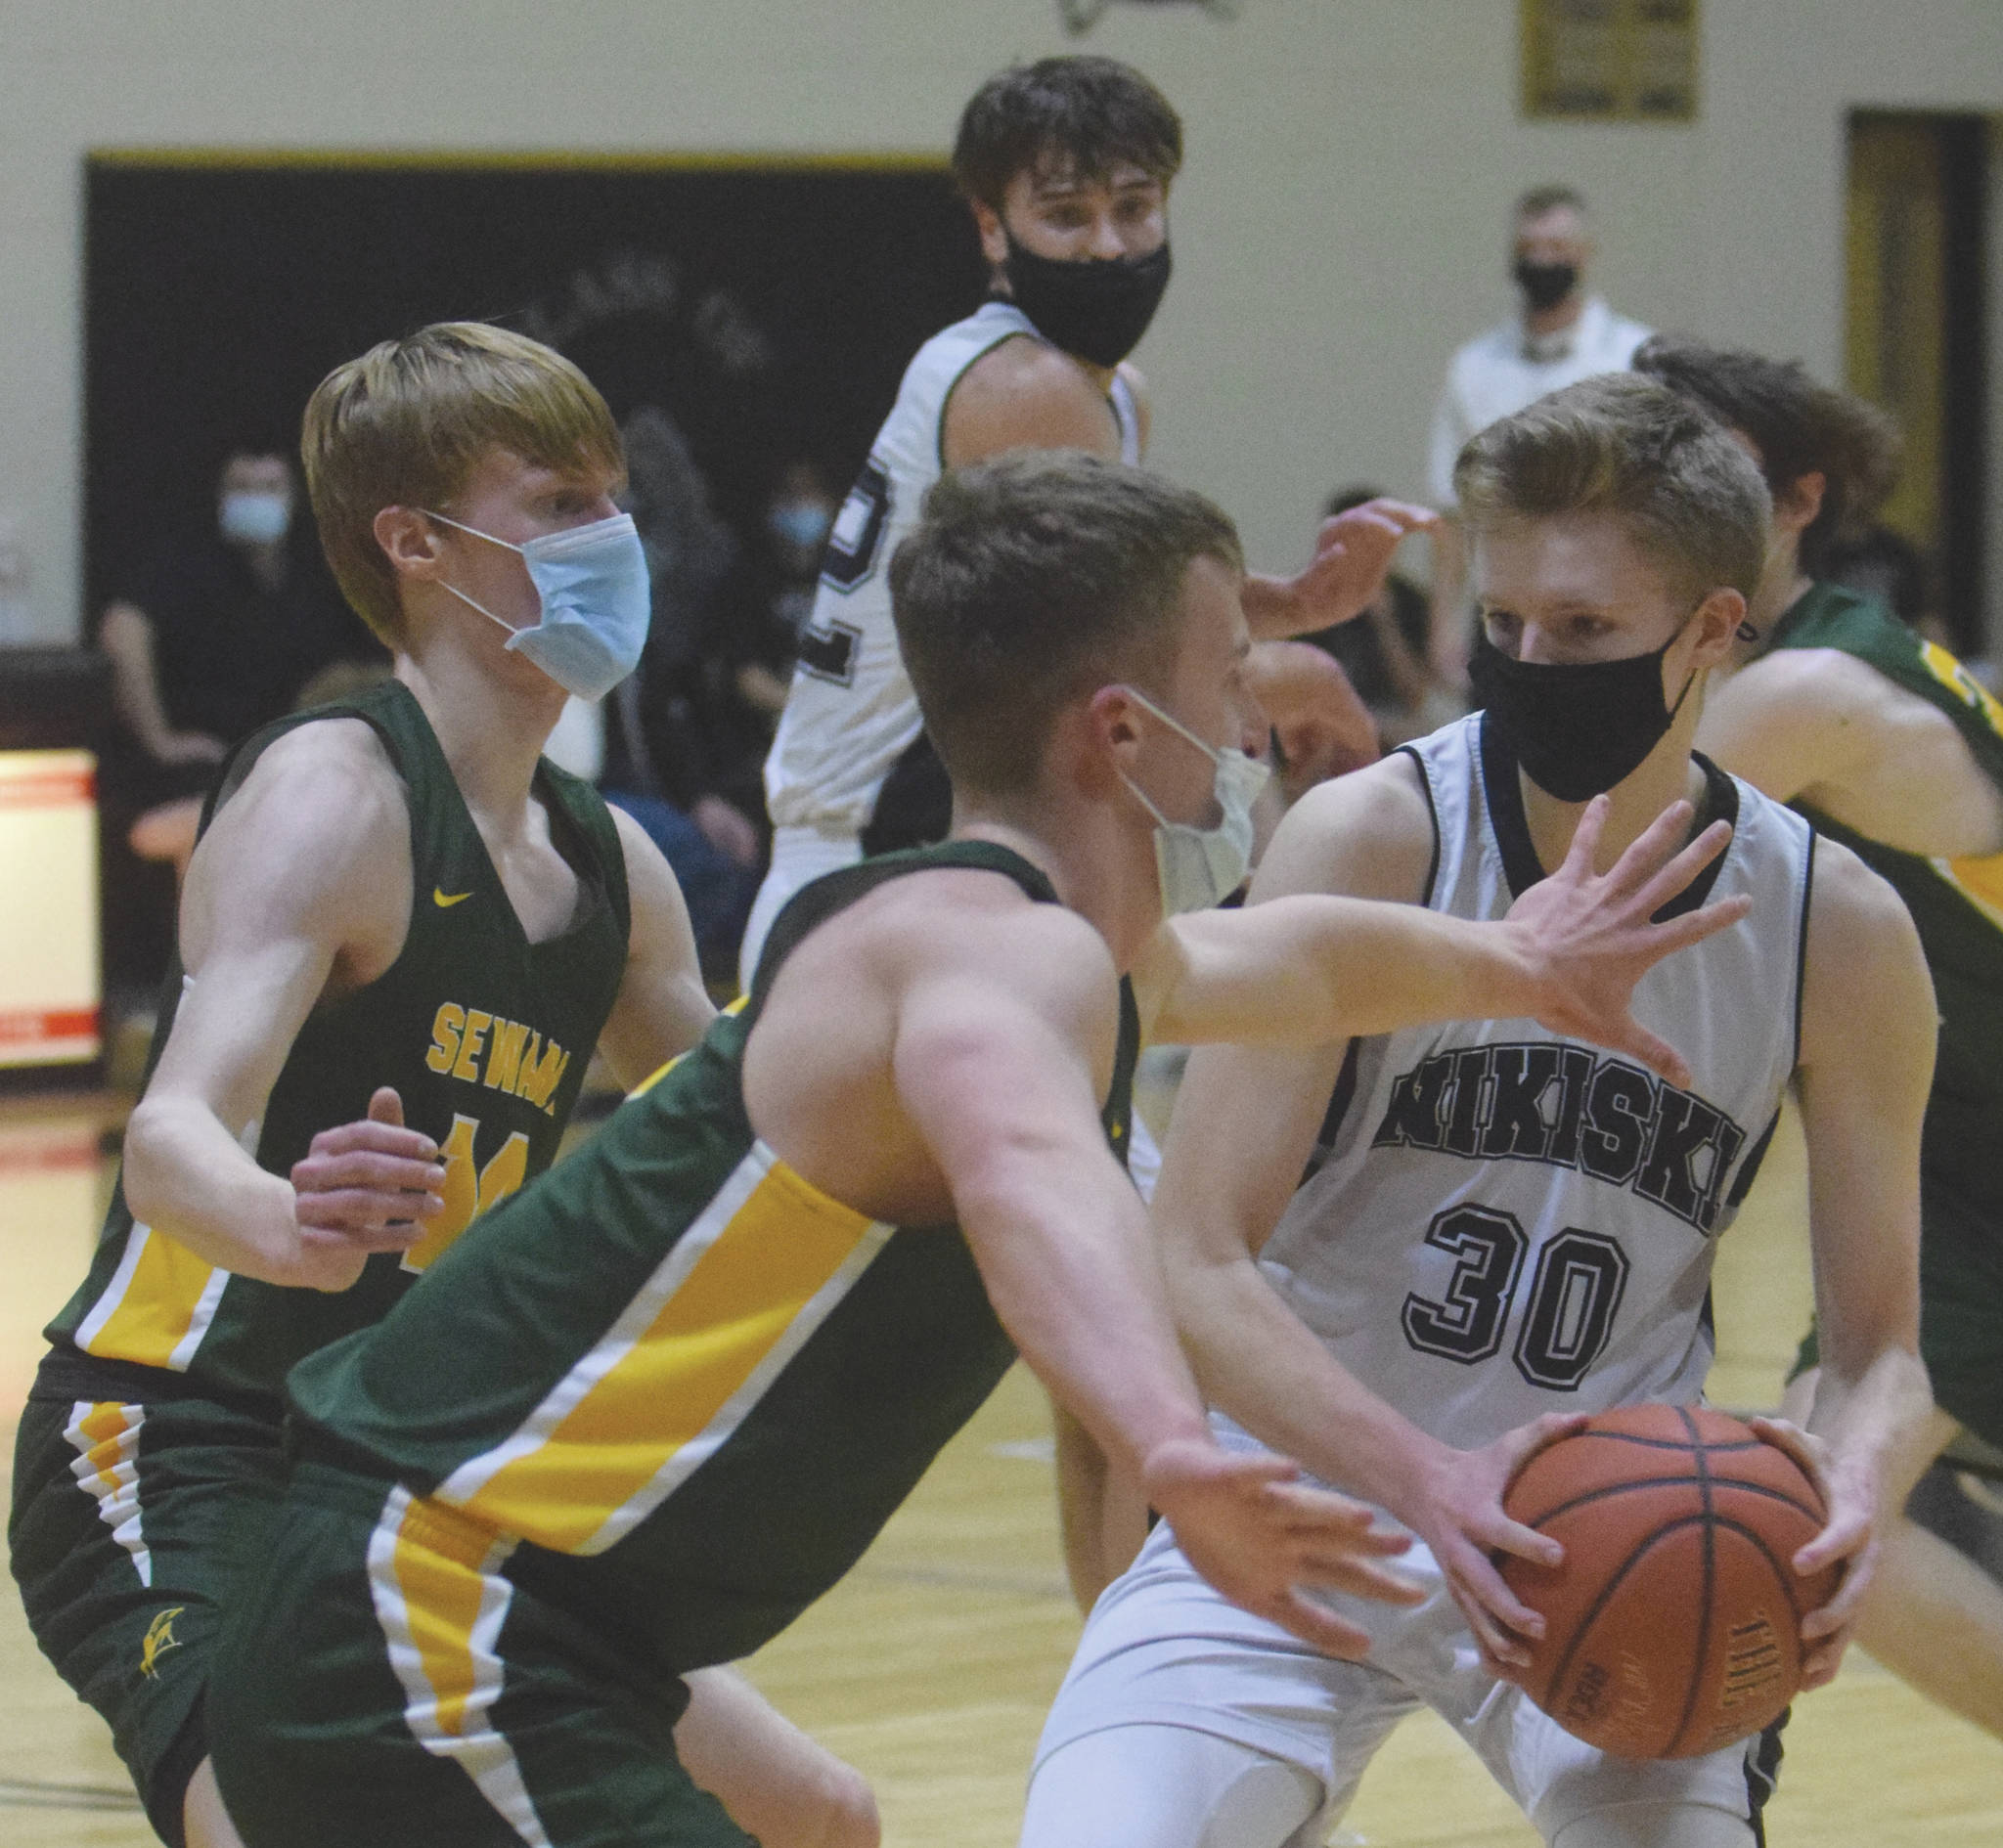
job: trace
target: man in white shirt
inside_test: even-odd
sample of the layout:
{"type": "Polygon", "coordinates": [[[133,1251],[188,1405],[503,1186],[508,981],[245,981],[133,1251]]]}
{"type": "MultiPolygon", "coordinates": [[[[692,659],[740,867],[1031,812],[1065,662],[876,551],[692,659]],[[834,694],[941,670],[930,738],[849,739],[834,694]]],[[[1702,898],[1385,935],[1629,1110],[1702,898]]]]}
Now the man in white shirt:
{"type": "Polygon", "coordinates": [[[1434,416],[1428,458],[1428,488],[1434,503],[1447,515],[1436,536],[1431,646],[1436,669],[1453,684],[1464,684],[1471,631],[1466,612],[1464,552],[1454,512],[1453,466],[1464,444],[1481,430],[1559,388],[1595,374],[1628,370],[1634,351],[1653,330],[1613,311],[1602,296],[1587,293],[1586,270],[1594,248],[1584,198],[1568,186],[1547,183],[1524,194],[1515,207],[1512,276],[1524,299],[1520,318],[1498,324],[1458,349],[1450,362],[1434,416]]]}

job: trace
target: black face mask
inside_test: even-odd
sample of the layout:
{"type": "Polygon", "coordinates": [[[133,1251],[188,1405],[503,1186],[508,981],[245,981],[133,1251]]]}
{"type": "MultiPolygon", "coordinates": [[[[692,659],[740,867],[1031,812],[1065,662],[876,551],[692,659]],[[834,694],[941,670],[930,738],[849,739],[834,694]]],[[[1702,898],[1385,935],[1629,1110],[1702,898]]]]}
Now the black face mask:
{"type": "Polygon", "coordinates": [[[1170,278],[1171,262],[1167,242],[1148,255],[1136,258],[1055,260],[1029,251],[1004,231],[1009,248],[1004,270],[1014,303],[1045,337],[1061,349],[1096,366],[1115,366],[1136,346],[1149,326],[1170,278]]]}
{"type": "Polygon", "coordinates": [[[1634,770],[1668,731],[1695,681],[1693,671],[1671,709],[1665,702],[1661,669],[1675,637],[1651,653],[1613,661],[1572,664],[1525,663],[1503,654],[1481,633],[1468,669],[1476,696],[1530,781],[1563,802],[1581,802],[1610,789],[1634,770]]]}
{"type": "Polygon", "coordinates": [[[1561,263],[1541,264],[1518,258],[1511,274],[1532,309],[1539,311],[1554,307],[1572,292],[1580,279],[1576,265],[1561,263]]]}

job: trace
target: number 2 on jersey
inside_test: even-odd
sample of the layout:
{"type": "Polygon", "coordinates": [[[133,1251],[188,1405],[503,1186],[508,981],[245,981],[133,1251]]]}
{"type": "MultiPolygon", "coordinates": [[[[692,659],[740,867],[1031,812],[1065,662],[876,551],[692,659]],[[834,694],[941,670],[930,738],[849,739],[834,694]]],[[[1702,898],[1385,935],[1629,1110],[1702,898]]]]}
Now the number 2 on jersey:
{"type": "MultiPolygon", "coordinates": [[[[1514,1214],[1469,1203],[1437,1214],[1426,1231],[1425,1244],[1452,1254],[1456,1261],[1442,1300],[1407,1295],[1401,1319],[1407,1341],[1417,1350],[1469,1365],[1491,1357],[1500,1349],[1530,1243],[1514,1214]]],[[[1574,1391],[1608,1344],[1629,1269],[1627,1257],[1613,1238],[1569,1226],[1542,1247],[1529,1290],[1513,1355],[1518,1370],[1531,1385],[1553,1390],[1574,1391]]]]}
{"type": "Polygon", "coordinates": [[[440,1149],[446,1174],[441,1189],[446,1204],[443,1211],[429,1223],[423,1238],[401,1256],[401,1269],[422,1274],[467,1228],[473,1219],[520,1188],[525,1177],[530,1143],[523,1133],[515,1130],[484,1166],[474,1166],[479,1120],[456,1113],[452,1128],[440,1149]]]}

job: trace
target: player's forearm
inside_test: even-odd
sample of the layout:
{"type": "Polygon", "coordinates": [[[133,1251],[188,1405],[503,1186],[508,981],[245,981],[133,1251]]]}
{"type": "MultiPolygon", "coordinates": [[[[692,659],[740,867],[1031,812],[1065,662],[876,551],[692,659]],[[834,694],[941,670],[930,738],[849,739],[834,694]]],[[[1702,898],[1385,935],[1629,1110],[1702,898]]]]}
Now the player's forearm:
{"type": "Polygon", "coordinates": [[[1166,1442],[1209,1436],[1203,1407],[1177,1340],[1139,1200],[1111,1163],[1072,1163],[1054,1152],[1041,1163],[1016,1165],[1019,1171],[992,1189],[977,1185],[957,1190],[957,1207],[996,1311],[1023,1357],[1055,1398],[1116,1462],[1139,1476],[1150,1454],[1166,1442]]]}
{"type": "Polygon", "coordinates": [[[1182,1342],[1204,1396],[1269,1448],[1295,1459],[1328,1484],[1370,1500],[1408,1521],[1423,1494],[1427,1474],[1447,1465],[1453,1453],[1404,1418],[1344,1369],[1276,1294],[1249,1257],[1196,1266],[1178,1261],[1169,1241],[1170,1290],[1182,1342]]]}
{"type": "Polygon", "coordinates": [[[1315,974],[1312,999],[1292,1037],[1307,1042],[1374,1035],[1443,1020],[1510,1018],[1531,1013],[1538,996],[1520,932],[1506,922],[1476,922],[1410,905],[1348,899],[1303,897],[1271,901],[1261,912],[1279,906],[1300,907],[1297,966],[1315,974]]]}
{"type": "Polygon", "coordinates": [[[238,1274],[283,1285],[296,1284],[300,1242],[290,1182],[261,1169],[210,1110],[189,1098],[161,1098],[142,1101],[127,1126],[122,1176],[126,1204],[136,1219],[174,1239],[205,1261],[238,1274]]]}
{"type": "Polygon", "coordinates": [[[1831,1473],[1840,1490],[1847,1488],[1878,1505],[1883,1517],[1894,1516],[1927,1461],[1927,1433],[1933,1411],[1931,1386],[1924,1364],[1912,1349],[1896,1343],[1883,1346],[1861,1365],[1848,1364],[1825,1351],[1807,1428],[1830,1445],[1831,1473]]]}

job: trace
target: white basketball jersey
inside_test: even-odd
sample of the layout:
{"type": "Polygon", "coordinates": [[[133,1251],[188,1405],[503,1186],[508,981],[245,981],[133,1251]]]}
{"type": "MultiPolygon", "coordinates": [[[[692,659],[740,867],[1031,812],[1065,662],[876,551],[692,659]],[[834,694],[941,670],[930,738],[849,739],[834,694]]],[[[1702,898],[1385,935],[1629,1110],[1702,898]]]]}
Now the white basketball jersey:
{"type": "MultiPolygon", "coordinates": [[[[903,377],[897,400],[832,527],[811,618],[801,637],[795,674],[765,769],[768,811],[775,825],[854,835],[868,822],[885,776],[922,729],[917,705],[902,663],[892,619],[886,568],[898,543],[916,524],[925,493],[942,472],[943,419],[953,388],[977,360],[1007,338],[1040,335],[1025,314],[1006,301],[992,300],[921,346],[903,377]]],[[[1116,377],[1109,399],[1120,430],[1122,460],[1139,462],[1137,412],[1125,378],[1116,377]]]]}
{"type": "MultiPolygon", "coordinates": [[[[1729,849],[1676,908],[1746,893],[1754,908],[1740,923],[1657,964],[1635,989],[1633,1014],[1687,1058],[1693,1084],[1677,1090],[1626,1057],[1554,1036],[1532,1021],[1457,1022],[1356,1041],[1335,1090],[1316,1160],[1261,1255],[1267,1278],[1354,1376],[1435,1436],[1460,1449],[1480,1446],[1547,1411],[1595,1411],[1636,1401],[1695,1402],[1714,1351],[1708,1290],[1715,1243],[1732,1220],[1765,1150],[1797,1057],[1802,963],[1814,837],[1802,818],[1708,764],[1708,815],[1735,823],[1729,849]]],[[[1457,917],[1494,919],[1540,874],[1525,822],[1514,760],[1478,713],[1408,747],[1430,793],[1438,850],[1427,905],[1457,917]]]]}

